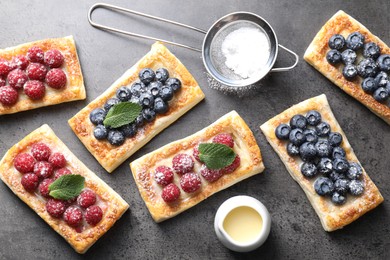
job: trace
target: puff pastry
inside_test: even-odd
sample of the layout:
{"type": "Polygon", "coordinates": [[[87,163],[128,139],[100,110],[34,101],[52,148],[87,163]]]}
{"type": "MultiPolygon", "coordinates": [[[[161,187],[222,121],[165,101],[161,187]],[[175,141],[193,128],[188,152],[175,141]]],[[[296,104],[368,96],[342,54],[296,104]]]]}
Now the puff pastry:
{"type": "Polygon", "coordinates": [[[102,94],[68,121],[70,126],[80,140],[104,168],[110,173],[134,153],[160,132],[171,124],[202,100],[204,95],[197,82],[180,61],[163,45],[158,42],[152,45],[151,51],[147,54],[131,68],[128,70],[117,80],[102,94]],[[102,107],[107,100],[115,95],[117,89],[123,86],[129,85],[137,79],[139,71],[144,68],[150,68],[155,70],[163,66],[168,70],[171,77],[175,77],[181,80],[182,84],[182,88],[169,103],[170,109],[165,115],[158,115],[154,121],[145,125],[133,138],[127,138],[124,144],[118,147],[112,145],[107,141],[98,141],[93,135],[94,126],[89,119],[90,112],[95,108],[102,107]]]}
{"type": "Polygon", "coordinates": [[[286,147],[286,142],[278,139],[275,135],[275,128],[282,123],[288,123],[291,117],[297,114],[304,114],[311,110],[317,110],[325,121],[331,126],[332,131],[338,132],[342,135],[343,139],[341,146],[346,152],[346,159],[349,161],[359,162],[345,135],[333,114],[328,103],[326,96],[323,93],[322,95],[312,98],[295,105],[261,125],[261,129],[268,141],[282,160],[291,176],[301,187],[305,193],[319,217],[323,227],[327,231],[333,231],[341,228],[349,224],[367,212],[379,205],[384,199],[375,185],[364,170],[362,179],[365,185],[365,191],[360,197],[348,196],[346,203],[340,206],[333,204],[329,198],[318,196],[313,187],[314,179],[305,178],[300,171],[300,164],[304,163],[299,159],[296,160],[287,154],[286,147]]]}
{"type": "MultiPolygon", "coordinates": [[[[252,132],[244,121],[236,111],[232,111],[221,118],[209,126],[192,135],[180,140],[170,143],[134,161],[130,165],[133,176],[142,197],[149,210],[152,217],[156,222],[160,222],[175,216],[180,213],[197,204],[220,190],[227,188],[240,181],[263,171],[264,167],[260,151],[252,132]],[[187,152],[191,154],[194,147],[200,143],[210,140],[219,133],[231,133],[235,142],[234,151],[241,157],[241,165],[232,173],[223,175],[220,179],[212,183],[209,183],[203,179],[200,191],[193,194],[187,194],[181,191],[181,196],[178,203],[171,205],[166,204],[161,197],[161,188],[156,184],[152,175],[152,170],[166,161],[170,162],[175,155],[179,153],[187,152]]],[[[195,162],[195,172],[199,171],[200,163],[195,162]]]]}
{"type": "Polygon", "coordinates": [[[55,134],[48,125],[43,125],[28,135],[18,143],[13,146],[5,155],[0,162],[0,177],[5,184],[23,201],[31,208],[71,245],[78,253],[85,253],[103,234],[107,232],[122,215],[127,210],[129,206],[119,195],[85,166],[65,145],[55,134]],[[45,208],[45,201],[34,193],[30,193],[25,190],[20,182],[22,174],[15,169],[13,163],[14,159],[19,153],[28,152],[32,145],[37,142],[45,142],[52,150],[52,152],[61,152],[65,157],[68,163],[66,167],[74,174],[79,174],[85,177],[85,186],[95,192],[100,198],[102,204],[105,209],[103,209],[103,219],[95,226],[91,226],[79,233],[73,228],[66,224],[64,220],[51,217],[47,212],[45,208]]]}
{"type": "Polygon", "coordinates": [[[343,65],[333,66],[328,63],[326,59],[326,54],[330,49],[328,46],[328,41],[331,36],[335,34],[340,34],[346,37],[353,32],[358,31],[364,35],[367,42],[375,42],[380,48],[382,54],[390,54],[390,49],[384,42],[374,35],[364,26],[356,20],[344,12],[340,10],[333,17],[329,19],[317,34],[307,49],[304,55],[304,59],[326,77],[348,94],[360,102],[390,125],[390,108],[389,103],[381,103],[375,100],[373,96],[364,92],[361,87],[362,78],[358,77],[353,81],[349,81],[344,78],[342,74],[342,69],[343,65]]]}
{"type": "Polygon", "coordinates": [[[61,103],[66,102],[85,99],[86,95],[82,74],[73,36],[69,36],[62,38],[48,39],[27,43],[12,47],[0,50],[0,59],[2,58],[10,61],[14,55],[24,55],[27,53],[28,49],[34,46],[40,47],[44,52],[51,49],[57,49],[64,55],[64,65],[61,67],[67,76],[67,81],[66,85],[63,89],[57,90],[46,86],[46,94],[41,100],[33,100],[29,98],[21,91],[19,93],[19,98],[17,104],[10,106],[5,106],[0,103],[0,115],[6,114],[10,114],[18,112],[61,103]]]}

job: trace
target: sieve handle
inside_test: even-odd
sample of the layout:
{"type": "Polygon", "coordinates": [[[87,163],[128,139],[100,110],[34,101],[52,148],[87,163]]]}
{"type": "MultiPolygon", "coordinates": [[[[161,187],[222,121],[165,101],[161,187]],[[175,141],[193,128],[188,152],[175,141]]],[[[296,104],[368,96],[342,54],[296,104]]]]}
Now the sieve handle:
{"type": "Polygon", "coordinates": [[[130,36],[158,41],[177,46],[189,49],[195,51],[202,52],[202,50],[197,48],[182,44],[153,37],[139,34],[118,29],[100,24],[96,23],[91,19],[93,11],[99,8],[114,10],[120,11],[133,14],[160,21],[172,24],[196,31],[201,33],[206,34],[207,32],[201,29],[181,23],[154,16],[121,7],[108,4],[104,3],[95,3],[90,9],[88,13],[88,20],[91,25],[99,29],[111,31],[123,34],[130,36]]]}
{"type": "Polygon", "coordinates": [[[295,62],[292,66],[279,68],[275,68],[271,69],[271,72],[281,72],[288,71],[292,69],[297,65],[299,60],[299,56],[294,52],[280,44],[277,45],[280,47],[291,54],[295,56],[295,62]]]}

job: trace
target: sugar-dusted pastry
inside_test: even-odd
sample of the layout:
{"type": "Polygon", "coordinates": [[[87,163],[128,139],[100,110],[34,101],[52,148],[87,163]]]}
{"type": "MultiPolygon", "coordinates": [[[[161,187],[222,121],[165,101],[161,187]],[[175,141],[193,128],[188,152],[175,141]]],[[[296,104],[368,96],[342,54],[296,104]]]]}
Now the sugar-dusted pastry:
{"type": "Polygon", "coordinates": [[[383,198],[378,189],[369,177],[358,160],[344,133],[339,125],[330,108],[325,94],[309,99],[291,107],[268,121],[260,127],[269,142],[282,160],[291,176],[302,188],[319,217],[323,227],[327,231],[332,231],[342,228],[376,207],[382,202],[383,198]]]}
{"type": "Polygon", "coordinates": [[[264,167],[260,151],[252,132],[241,117],[233,110],[209,126],[192,135],[164,146],[134,161],[130,165],[133,176],[141,195],[153,218],[157,223],[172,217],[199,203],[213,194],[251,176],[263,171],[264,167]],[[218,159],[209,161],[211,157],[223,157],[218,159]],[[225,164],[214,165],[221,162],[225,164]]]}
{"type": "Polygon", "coordinates": [[[129,207],[127,203],[112,189],[85,166],[65,145],[55,134],[48,125],[43,125],[28,135],[18,143],[13,146],[4,156],[0,162],[0,177],[5,184],[23,201],[43,219],[58,233],[79,253],[84,253],[103,235],[107,232],[129,207]]]}
{"type": "Polygon", "coordinates": [[[82,74],[74,40],[72,36],[62,38],[48,39],[27,43],[12,47],[0,50],[0,115],[13,113],[71,101],[85,99],[85,89],[82,74]]]}
{"type": "Polygon", "coordinates": [[[155,43],[147,54],[117,80],[101,95],[69,120],[69,124],[77,136],[97,160],[108,172],[112,171],[155,136],[202,100],[204,95],[198,84],[182,63],[161,43],[155,43]]]}
{"type": "Polygon", "coordinates": [[[390,124],[390,83],[389,79],[390,69],[390,49],[384,42],[374,35],[363,25],[343,11],[338,11],[321,29],[317,34],[307,49],[304,55],[304,59],[335,84],[348,94],[356,99],[389,124],[390,124]]]}

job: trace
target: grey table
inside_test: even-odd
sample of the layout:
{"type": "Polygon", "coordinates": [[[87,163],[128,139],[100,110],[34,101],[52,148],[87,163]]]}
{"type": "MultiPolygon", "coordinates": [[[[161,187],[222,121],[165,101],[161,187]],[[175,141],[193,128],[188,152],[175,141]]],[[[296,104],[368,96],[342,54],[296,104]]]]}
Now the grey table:
{"type": "MultiPolygon", "coordinates": [[[[85,164],[124,198],[130,205],[130,210],[83,256],[78,255],[65,241],[2,183],[0,183],[0,259],[76,259],[85,257],[92,259],[155,259],[166,258],[189,259],[228,259],[232,258],[297,259],[386,259],[390,259],[390,216],[388,199],[377,208],[352,224],[339,231],[328,233],[323,230],[319,220],[300,187],[292,180],[278,157],[259,130],[259,125],[294,104],[322,93],[327,95],[336,117],[344,130],[357,156],[386,199],[390,197],[389,155],[390,151],[390,126],[342,91],[302,60],[292,72],[274,74],[261,82],[261,88],[254,95],[240,99],[233,96],[227,96],[208,87],[205,71],[199,53],[174,47],[169,47],[196,78],[206,95],[206,99],[147,144],[112,173],[108,175],[67,126],[67,120],[99,95],[116,79],[148,51],[152,42],[123,36],[98,30],[90,26],[87,21],[87,11],[94,1],[14,1],[0,0],[0,49],[30,41],[52,37],[61,37],[72,34],[75,38],[87,89],[87,99],[0,117],[0,146],[1,156],[13,145],[30,132],[45,123],[50,125],[56,133],[85,164]],[[206,126],[234,108],[244,118],[254,133],[262,152],[266,168],[262,174],[252,177],[221,192],[174,218],[159,224],[153,222],[139,194],[128,166],[131,161],[172,141],[189,135],[206,126]],[[240,194],[249,195],[259,199],[267,206],[272,216],[272,230],[266,243],[256,251],[244,254],[235,253],[225,248],[216,238],[213,228],[213,222],[217,207],[228,198],[240,194]]],[[[338,10],[342,9],[358,19],[377,35],[390,45],[390,5],[387,0],[365,1],[236,1],[232,0],[182,1],[165,1],[151,0],[121,1],[117,0],[110,3],[120,5],[206,29],[218,18],[228,13],[239,10],[255,12],[269,21],[277,33],[280,43],[297,52],[301,58],[306,48],[322,25],[338,10]]],[[[191,31],[121,14],[98,10],[95,16],[97,21],[142,33],[153,35],[201,47],[202,36],[191,31]]],[[[276,66],[293,62],[287,54],[280,52],[276,66]]]]}

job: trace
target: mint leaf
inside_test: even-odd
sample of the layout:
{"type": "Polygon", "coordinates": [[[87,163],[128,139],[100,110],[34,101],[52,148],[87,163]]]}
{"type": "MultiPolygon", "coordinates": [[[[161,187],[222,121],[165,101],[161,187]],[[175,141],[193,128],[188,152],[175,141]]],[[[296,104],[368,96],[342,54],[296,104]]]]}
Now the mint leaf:
{"type": "Polygon", "coordinates": [[[106,116],[104,121],[103,122],[104,126],[108,126],[113,128],[117,128],[124,125],[128,124],[134,121],[140,113],[142,109],[142,107],[138,104],[130,102],[121,102],[111,107],[106,116]]]}
{"type": "Polygon", "coordinates": [[[49,191],[50,191],[49,195],[56,199],[67,200],[71,199],[79,195],[84,187],[85,178],[83,177],[84,176],[71,174],[72,175],[64,175],[59,178],[49,185],[49,191]]]}
{"type": "Polygon", "coordinates": [[[235,152],[231,148],[226,145],[217,143],[201,143],[198,148],[200,153],[199,157],[202,162],[204,162],[208,169],[220,169],[232,164],[236,156],[235,152]]]}

